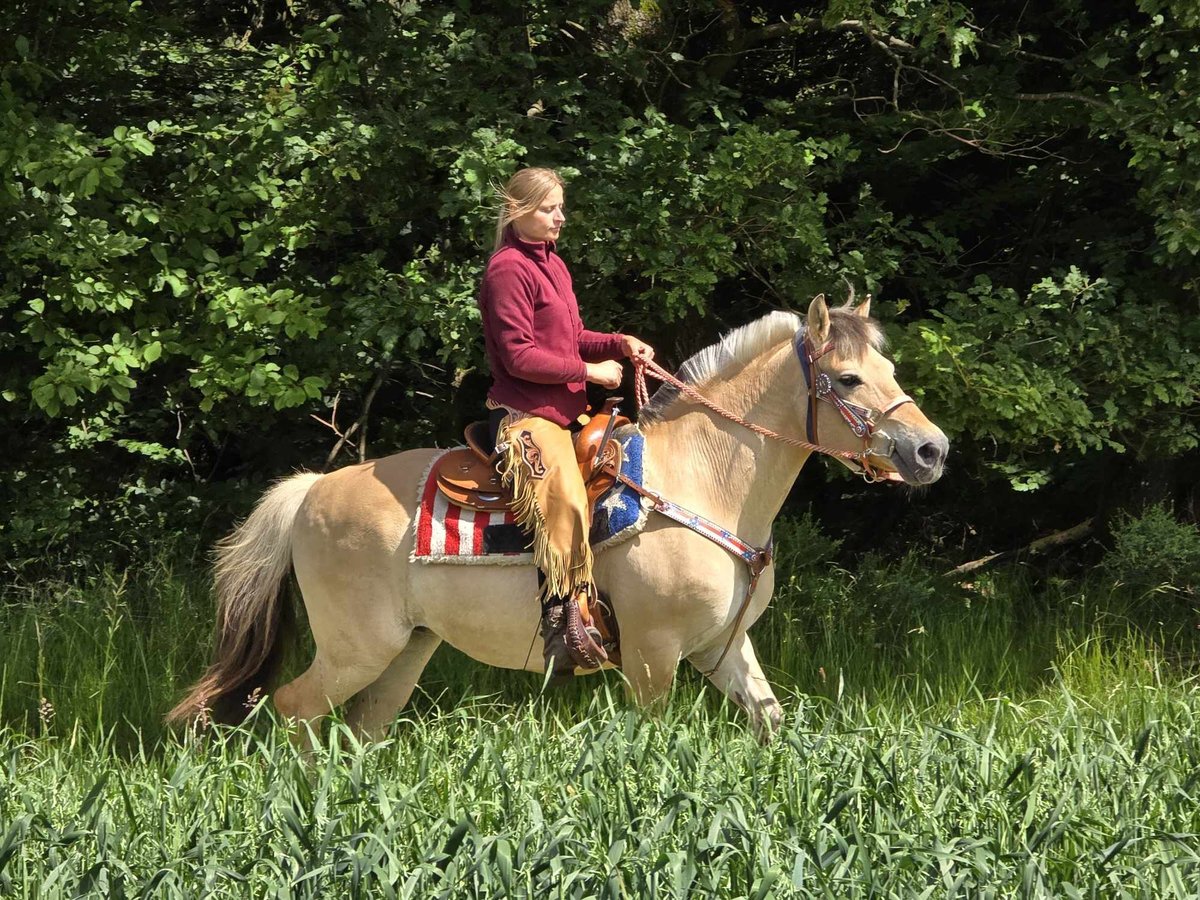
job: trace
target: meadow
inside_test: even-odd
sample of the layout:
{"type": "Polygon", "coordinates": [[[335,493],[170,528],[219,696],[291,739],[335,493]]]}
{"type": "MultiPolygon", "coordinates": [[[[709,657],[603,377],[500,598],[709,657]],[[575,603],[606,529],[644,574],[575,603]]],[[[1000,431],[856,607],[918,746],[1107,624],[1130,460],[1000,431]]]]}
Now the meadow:
{"type": "Polygon", "coordinates": [[[787,715],[777,739],[762,747],[739,712],[684,667],[667,709],[649,716],[626,702],[618,672],[545,689],[533,675],[485,669],[446,647],[437,653],[418,694],[387,740],[363,747],[334,720],[309,758],[295,750],[264,704],[244,728],[166,732],[160,718],[206,658],[212,610],[205,573],[196,561],[165,553],[126,573],[102,570],[66,585],[48,581],[5,588],[0,615],[0,894],[18,897],[799,897],[1195,897],[1200,891],[1200,695],[1196,614],[1179,591],[1122,584],[1103,566],[1062,579],[1012,564],[964,582],[939,574],[927,559],[867,556],[849,570],[836,565],[834,546],[804,520],[782,523],[779,586],[774,604],[752,633],[787,715]]]}

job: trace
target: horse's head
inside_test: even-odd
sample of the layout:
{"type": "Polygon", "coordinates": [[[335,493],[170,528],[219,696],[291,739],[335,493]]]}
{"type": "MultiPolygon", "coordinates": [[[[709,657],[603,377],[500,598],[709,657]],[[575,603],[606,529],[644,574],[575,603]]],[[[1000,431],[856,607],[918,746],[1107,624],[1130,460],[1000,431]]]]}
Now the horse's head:
{"type": "Polygon", "coordinates": [[[880,478],[918,485],[932,484],[941,476],[949,447],[948,439],[902,391],[894,376],[894,366],[881,352],[885,340],[877,323],[869,318],[870,298],[858,306],[830,309],[821,295],[813,300],[807,314],[806,340],[797,342],[797,351],[805,365],[809,392],[805,400],[809,440],[837,450],[870,451],[868,462],[880,478]]]}

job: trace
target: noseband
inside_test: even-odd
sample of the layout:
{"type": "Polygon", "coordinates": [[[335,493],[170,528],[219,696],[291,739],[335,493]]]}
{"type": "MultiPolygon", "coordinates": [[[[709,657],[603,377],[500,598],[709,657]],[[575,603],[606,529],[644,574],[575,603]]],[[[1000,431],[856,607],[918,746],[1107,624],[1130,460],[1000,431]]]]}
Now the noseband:
{"type": "MultiPolygon", "coordinates": [[[[832,404],[854,434],[863,441],[863,451],[853,459],[839,457],[846,465],[869,481],[886,480],[879,469],[868,462],[869,457],[892,458],[895,450],[895,440],[879,427],[875,420],[875,411],[844,399],[834,390],[833,380],[828,374],[817,369],[816,362],[832,350],[833,342],[828,342],[817,351],[809,338],[807,327],[802,325],[793,338],[793,347],[800,364],[809,392],[809,399],[806,420],[806,435],[810,443],[818,444],[818,402],[823,401],[832,404]],[[887,440],[887,453],[881,453],[870,448],[877,436],[887,440]]],[[[884,419],[898,408],[914,401],[907,394],[900,394],[878,412],[880,420],[884,419]]]]}

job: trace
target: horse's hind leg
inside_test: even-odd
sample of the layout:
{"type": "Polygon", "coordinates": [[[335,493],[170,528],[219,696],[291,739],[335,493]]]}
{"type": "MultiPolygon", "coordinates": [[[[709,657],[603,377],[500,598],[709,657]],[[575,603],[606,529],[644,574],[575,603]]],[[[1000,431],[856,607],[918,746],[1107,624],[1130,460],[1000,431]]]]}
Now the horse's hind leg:
{"type": "Polygon", "coordinates": [[[354,697],[347,715],[347,723],[360,735],[373,739],[381,738],[399,710],[407,704],[422,672],[441,642],[441,638],[421,627],[413,632],[407,645],[391,662],[379,677],[354,697]]]}
{"type": "Polygon", "coordinates": [[[308,743],[305,726],[317,729],[321,718],[378,679],[396,656],[395,651],[371,655],[364,653],[343,652],[335,654],[319,646],[310,667],[297,678],[279,688],[274,695],[275,706],[282,716],[295,722],[299,729],[294,737],[302,743],[308,743]]]}
{"type": "Polygon", "coordinates": [[[769,741],[782,722],[782,710],[760,666],[748,634],[744,631],[735,637],[716,670],[709,673],[725,649],[725,641],[719,641],[716,645],[689,657],[689,661],[710,679],[713,684],[748,713],[756,733],[763,742],[769,741]]]}

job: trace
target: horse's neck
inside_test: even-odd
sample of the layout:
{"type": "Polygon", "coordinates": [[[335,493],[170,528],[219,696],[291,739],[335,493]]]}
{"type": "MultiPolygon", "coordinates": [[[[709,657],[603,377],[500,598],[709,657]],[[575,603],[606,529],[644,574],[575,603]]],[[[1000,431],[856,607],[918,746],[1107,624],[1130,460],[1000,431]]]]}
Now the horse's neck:
{"type": "MultiPolygon", "coordinates": [[[[706,516],[752,542],[765,542],[774,519],[809,453],[761,436],[682,397],[662,420],[646,427],[647,485],[670,499],[706,516]]],[[[701,392],[724,408],[746,420],[783,434],[796,433],[797,409],[803,409],[804,383],[789,342],[760,356],[727,382],[705,386],[701,392]]]]}

